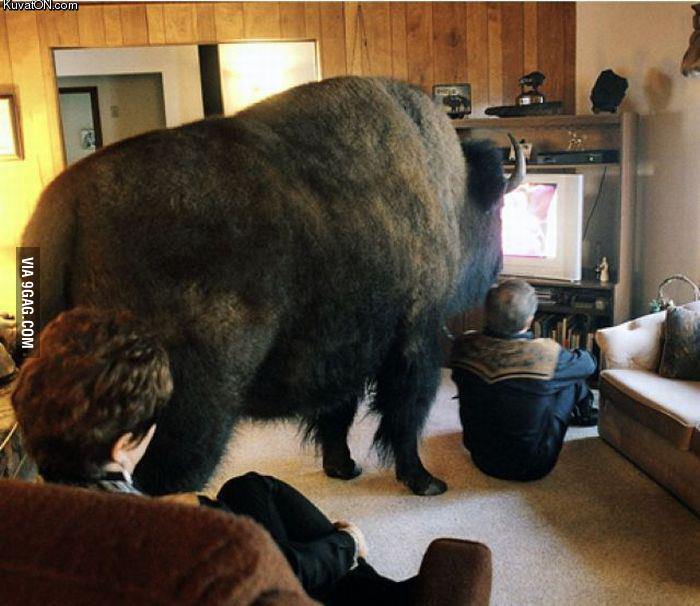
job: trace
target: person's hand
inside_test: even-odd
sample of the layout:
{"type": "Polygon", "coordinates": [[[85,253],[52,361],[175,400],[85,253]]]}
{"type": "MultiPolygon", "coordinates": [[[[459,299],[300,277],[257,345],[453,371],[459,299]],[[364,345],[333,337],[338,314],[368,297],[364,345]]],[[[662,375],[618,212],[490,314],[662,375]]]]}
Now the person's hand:
{"type": "Polygon", "coordinates": [[[357,547],[357,553],[360,558],[366,559],[368,554],[368,548],[364,534],[355,524],[345,521],[336,521],[333,526],[338,530],[345,532],[351,535],[354,540],[357,547]]]}

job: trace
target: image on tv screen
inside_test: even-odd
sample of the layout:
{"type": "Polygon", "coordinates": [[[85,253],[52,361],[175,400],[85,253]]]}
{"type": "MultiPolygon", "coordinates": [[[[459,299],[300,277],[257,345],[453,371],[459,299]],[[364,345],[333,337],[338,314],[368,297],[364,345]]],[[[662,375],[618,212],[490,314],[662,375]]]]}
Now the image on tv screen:
{"type": "Polygon", "coordinates": [[[557,185],[553,183],[523,183],[513,191],[504,196],[504,205],[502,211],[502,230],[503,254],[512,256],[546,258],[556,257],[557,237],[557,185]]]}

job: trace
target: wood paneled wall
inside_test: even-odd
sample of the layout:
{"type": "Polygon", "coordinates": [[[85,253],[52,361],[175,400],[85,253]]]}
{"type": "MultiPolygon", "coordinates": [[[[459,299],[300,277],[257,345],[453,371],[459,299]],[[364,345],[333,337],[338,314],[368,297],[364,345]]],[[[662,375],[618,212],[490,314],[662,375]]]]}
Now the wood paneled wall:
{"type": "Polygon", "coordinates": [[[575,88],[575,3],[470,2],[466,3],[368,3],[204,2],[200,3],[174,3],[82,4],[77,12],[0,12],[0,88],[14,90],[19,98],[26,160],[0,165],[0,193],[8,180],[34,178],[25,195],[15,193],[12,201],[0,196],[0,204],[33,206],[38,188],[46,184],[63,166],[56,88],[51,49],[62,47],[91,47],[203,43],[253,39],[318,39],[323,78],[343,74],[386,75],[408,80],[429,91],[434,83],[469,82],[472,86],[474,114],[479,116],[488,105],[511,104],[519,91],[517,80],[523,73],[538,69],[548,76],[543,89],[550,100],[563,100],[568,114],[574,112],[575,88]]]}

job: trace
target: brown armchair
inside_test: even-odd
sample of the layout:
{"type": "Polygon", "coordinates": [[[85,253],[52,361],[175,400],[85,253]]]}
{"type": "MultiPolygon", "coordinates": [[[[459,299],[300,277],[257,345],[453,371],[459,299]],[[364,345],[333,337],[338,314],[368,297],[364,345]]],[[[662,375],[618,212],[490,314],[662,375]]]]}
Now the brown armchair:
{"type": "MultiPolygon", "coordinates": [[[[207,509],[130,496],[99,493],[82,489],[0,479],[0,601],[4,606],[63,605],[135,606],[150,605],[302,606],[316,603],[306,595],[268,534],[252,520],[207,509]]],[[[491,586],[491,553],[484,544],[440,538],[429,546],[421,566],[415,606],[485,606],[489,601],[491,586]]]]}

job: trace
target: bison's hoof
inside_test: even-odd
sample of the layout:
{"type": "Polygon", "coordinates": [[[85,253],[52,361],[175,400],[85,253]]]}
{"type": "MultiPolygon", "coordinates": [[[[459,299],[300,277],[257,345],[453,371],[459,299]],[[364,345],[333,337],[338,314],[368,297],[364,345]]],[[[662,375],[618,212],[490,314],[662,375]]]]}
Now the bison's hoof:
{"type": "Polygon", "coordinates": [[[347,480],[354,479],[362,473],[362,468],[351,459],[341,465],[324,465],[324,471],[326,475],[332,478],[347,480]]]}
{"type": "Polygon", "coordinates": [[[414,494],[424,496],[432,496],[444,493],[447,489],[447,485],[444,481],[429,475],[426,477],[422,476],[418,478],[408,479],[404,479],[403,481],[414,494]]]}

